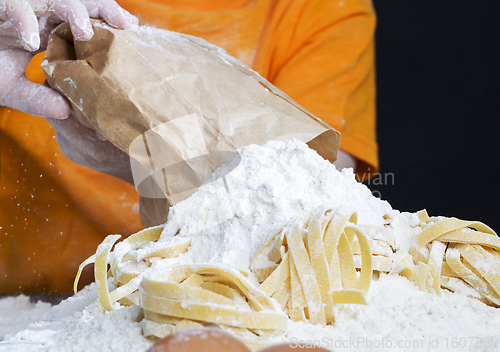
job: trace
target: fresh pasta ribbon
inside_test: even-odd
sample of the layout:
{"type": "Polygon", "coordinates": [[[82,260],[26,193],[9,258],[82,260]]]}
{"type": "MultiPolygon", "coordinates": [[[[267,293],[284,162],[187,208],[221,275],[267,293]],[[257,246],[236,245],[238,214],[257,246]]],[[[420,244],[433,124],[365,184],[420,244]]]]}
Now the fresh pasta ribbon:
{"type": "Polygon", "coordinates": [[[83,262],[80,265],[74,281],[73,288],[74,294],[77,294],[78,290],[77,289],[78,283],[81,276],[81,274],[84,268],[89,265],[95,263],[95,261],[96,255],[94,254],[88,258],[83,262]]]}
{"type": "MultiPolygon", "coordinates": [[[[426,211],[422,210],[416,214],[422,222],[418,225],[423,229],[416,237],[416,245],[408,251],[413,260],[410,260],[408,254],[397,263],[399,274],[415,281],[416,285],[423,291],[441,295],[441,287],[454,291],[469,287],[478,293],[472,296],[492,306],[500,307],[500,244],[500,239],[492,229],[483,223],[475,221],[466,221],[454,218],[433,218],[428,216],[426,211]],[[461,284],[457,284],[457,280],[461,281],[461,284]]],[[[463,290],[464,294],[470,295],[467,290],[463,290]]]]}
{"type": "Polygon", "coordinates": [[[428,262],[430,279],[431,281],[428,287],[436,294],[441,295],[440,282],[441,273],[442,269],[443,257],[445,253],[446,247],[444,243],[438,241],[434,241],[431,245],[431,249],[429,258],[428,262]]]}
{"type": "Polygon", "coordinates": [[[424,228],[422,232],[416,238],[418,247],[421,247],[429,243],[443,235],[460,229],[467,228],[473,228],[483,233],[490,234],[496,236],[496,233],[490,228],[484,224],[480,222],[474,221],[467,221],[461,220],[454,218],[446,218],[446,219],[438,221],[424,228]]]}
{"type": "MultiPolygon", "coordinates": [[[[369,225],[357,225],[367,236],[372,256],[372,265],[373,271],[383,272],[387,273],[391,271],[393,266],[394,252],[395,245],[394,244],[394,234],[391,232],[390,227],[385,227],[369,225]]],[[[352,249],[354,264],[357,269],[361,269],[361,252],[357,238],[355,237],[352,244],[352,249]]]]}
{"type": "MultiPolygon", "coordinates": [[[[365,297],[371,283],[373,262],[369,239],[361,228],[355,224],[357,220],[357,214],[352,211],[334,211],[331,207],[321,206],[304,222],[296,221],[278,232],[257,250],[251,262],[251,271],[258,270],[261,284],[259,288],[268,296],[276,299],[282,308],[293,321],[304,321],[315,324],[330,324],[334,322],[333,305],[350,303],[366,304],[365,297]],[[267,277],[262,278],[263,268],[256,269],[263,260],[271,270],[267,277]],[[360,268],[359,278],[356,268],[360,268]]],[[[388,254],[387,247],[383,246],[383,251],[388,254]]]]}
{"type": "Polygon", "coordinates": [[[276,303],[263,292],[257,288],[239,271],[223,265],[175,265],[163,271],[144,276],[139,291],[142,306],[145,312],[145,319],[142,326],[144,335],[148,336],[163,337],[179,329],[197,326],[216,326],[230,333],[255,349],[264,347],[277,341],[270,339],[278,332],[286,330],[288,318],[281,310],[276,303]]]}
{"type": "Polygon", "coordinates": [[[98,299],[104,309],[109,311],[113,309],[112,305],[114,302],[111,298],[108,291],[107,275],[107,271],[108,259],[111,249],[115,243],[121,236],[119,235],[108,235],[102,243],[98,246],[96,254],[94,272],[97,289],[98,299]]]}

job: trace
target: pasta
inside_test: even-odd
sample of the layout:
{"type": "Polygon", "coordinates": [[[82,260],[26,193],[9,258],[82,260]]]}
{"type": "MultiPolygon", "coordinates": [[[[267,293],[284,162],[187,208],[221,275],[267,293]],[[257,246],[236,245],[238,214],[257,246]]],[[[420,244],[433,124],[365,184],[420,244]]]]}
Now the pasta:
{"type": "MultiPolygon", "coordinates": [[[[421,221],[419,225],[423,230],[416,236],[416,244],[410,249],[410,254],[402,258],[396,265],[400,269],[399,274],[415,281],[416,285],[423,291],[441,295],[441,286],[455,292],[461,287],[469,286],[477,292],[476,298],[491,306],[500,307],[500,254],[496,251],[500,250],[500,239],[493,230],[481,222],[460,220],[455,218],[430,218],[425,210],[421,210],[418,214],[421,221]],[[456,285],[456,280],[460,280],[464,285],[456,285]]],[[[463,294],[468,294],[465,290],[463,294]]]]}
{"type": "Polygon", "coordinates": [[[96,282],[99,301],[102,306],[105,310],[113,310],[113,304],[121,299],[125,305],[138,304],[137,295],[134,295],[137,291],[142,278],[140,273],[126,270],[126,266],[119,271],[117,269],[119,264],[130,262],[135,259],[138,262],[143,262],[148,265],[148,259],[156,257],[159,258],[168,258],[177,256],[185,252],[189,246],[189,242],[184,242],[173,246],[161,247],[160,248],[154,247],[138,256],[136,251],[145,245],[158,240],[163,229],[162,225],[146,229],[128,237],[123,242],[130,245],[131,250],[121,255],[113,255],[113,261],[109,261],[109,254],[112,247],[120,237],[119,235],[110,235],[98,246],[96,254],[84,261],[80,266],[75,280],[74,287],[75,294],[79,278],[84,267],[92,263],[95,264],[94,274],[96,282]],[[109,293],[108,284],[108,276],[112,277],[117,288],[113,291],[109,293]],[[106,270],[109,263],[110,265],[110,271],[106,270]]]}
{"type": "Polygon", "coordinates": [[[278,231],[253,254],[249,273],[223,264],[175,264],[162,271],[153,270],[154,263],[161,259],[178,257],[190,249],[191,240],[179,238],[168,242],[158,242],[164,226],[148,228],[123,240],[119,250],[110,251],[121,236],[111,234],[98,246],[97,251],[80,265],[74,284],[75,292],[83,267],[95,263],[95,277],[99,302],[104,310],[114,310],[118,305],[141,305],[144,312],[142,330],[145,337],[160,338],[182,329],[198,327],[216,327],[233,335],[254,350],[282,341],[288,319],[323,325],[335,323],[334,304],[365,304],[373,271],[394,272],[412,281],[423,291],[441,296],[443,288],[464,293],[494,307],[500,306],[500,241],[495,232],[482,223],[451,218],[430,218],[425,210],[417,212],[420,229],[408,253],[401,255],[394,261],[397,242],[390,226],[384,227],[357,225],[357,213],[346,208],[334,209],[326,204],[315,210],[310,217],[293,221],[278,231]]]}
{"type": "Polygon", "coordinates": [[[144,230],[127,238],[123,242],[129,245],[129,251],[110,255],[111,249],[120,236],[111,234],[99,245],[96,254],[87,259],[80,265],[74,285],[75,292],[83,268],[91,263],[95,263],[95,277],[99,302],[105,310],[113,310],[116,302],[126,305],[142,305],[145,317],[142,322],[143,334],[148,337],[161,338],[173,332],[191,327],[216,326],[238,338],[254,350],[282,341],[281,332],[285,330],[288,318],[275,302],[252,284],[246,273],[227,266],[207,265],[176,265],[161,273],[161,277],[150,272],[151,264],[160,258],[171,258],[186,252],[189,247],[189,241],[182,241],[174,245],[162,246],[158,244],[152,246],[159,238],[164,227],[160,226],[144,230]],[[116,289],[109,293],[108,278],[111,278],[116,289]],[[129,269],[139,264],[144,270],[129,269]]]}
{"type": "Polygon", "coordinates": [[[95,277],[99,302],[105,310],[114,310],[117,304],[126,305],[141,305],[145,314],[142,323],[143,334],[148,337],[161,338],[178,330],[192,327],[215,326],[237,337],[254,350],[282,341],[282,333],[286,328],[288,318],[297,321],[305,321],[315,324],[330,324],[334,322],[333,305],[347,303],[366,304],[366,297],[372,277],[373,265],[380,270],[389,271],[391,266],[392,247],[380,239],[369,239],[362,228],[356,225],[357,213],[346,209],[335,211],[330,207],[324,206],[317,209],[310,218],[292,223],[279,231],[263,246],[259,248],[252,259],[253,265],[260,256],[266,257],[267,266],[251,270],[254,275],[226,265],[200,264],[177,264],[160,271],[152,270],[153,265],[158,259],[178,257],[189,249],[190,240],[178,240],[168,244],[158,241],[163,230],[162,226],[146,229],[123,240],[119,250],[110,251],[121,236],[109,235],[98,247],[96,253],[80,265],[74,285],[75,292],[83,267],[95,263],[95,277]],[[376,249],[373,257],[370,247],[376,249]]]}
{"type": "MultiPolygon", "coordinates": [[[[302,225],[296,221],[275,234],[256,252],[251,262],[251,267],[262,284],[258,287],[270,297],[275,298],[292,320],[309,322],[315,324],[330,324],[334,322],[333,305],[351,303],[366,304],[365,296],[368,291],[372,276],[372,257],[368,238],[362,229],[356,225],[357,217],[356,212],[345,210],[335,211],[327,206],[322,206],[302,225]],[[269,267],[255,269],[256,265],[263,260],[269,267]],[[361,269],[358,279],[356,267],[361,269]]],[[[388,254],[387,247],[383,246],[382,252],[388,254]]],[[[388,264],[378,262],[377,265],[383,266],[388,264]]]]}
{"type": "Polygon", "coordinates": [[[144,276],[139,290],[142,304],[145,314],[145,318],[143,322],[143,332],[145,336],[163,337],[182,328],[206,326],[216,326],[235,335],[247,345],[255,349],[269,345],[271,338],[279,336],[279,331],[286,331],[287,317],[278,307],[275,302],[258,289],[240,272],[227,266],[209,265],[176,265],[163,272],[144,276]]]}
{"type": "Polygon", "coordinates": [[[146,337],[161,338],[181,329],[200,327],[217,327],[233,335],[254,350],[282,341],[288,319],[323,325],[334,323],[334,304],[366,304],[366,295],[370,286],[373,271],[394,272],[407,278],[423,291],[441,296],[443,288],[464,293],[494,307],[500,306],[500,241],[495,232],[482,223],[451,218],[430,218],[425,210],[417,212],[420,229],[408,253],[401,255],[394,262],[394,252],[397,242],[390,226],[382,227],[357,225],[357,213],[346,208],[334,209],[326,204],[315,210],[310,217],[293,221],[278,231],[253,254],[249,273],[223,264],[175,264],[162,271],[153,270],[154,263],[161,259],[178,257],[190,249],[191,240],[179,238],[168,242],[158,242],[164,226],[148,228],[123,240],[119,250],[110,251],[121,236],[111,234],[98,246],[97,251],[80,265],[74,284],[75,292],[83,267],[95,263],[95,277],[99,302],[104,310],[113,310],[118,305],[141,305],[144,312],[142,330],[146,337]]]}

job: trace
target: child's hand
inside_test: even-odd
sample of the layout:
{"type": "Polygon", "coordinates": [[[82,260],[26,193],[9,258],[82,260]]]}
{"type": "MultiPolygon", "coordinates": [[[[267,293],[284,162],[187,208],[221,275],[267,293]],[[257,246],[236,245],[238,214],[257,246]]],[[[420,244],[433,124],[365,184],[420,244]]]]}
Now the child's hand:
{"type": "Polygon", "coordinates": [[[30,82],[25,75],[25,70],[35,53],[45,50],[50,33],[57,25],[65,21],[69,22],[74,37],[78,40],[88,40],[92,38],[93,34],[90,18],[98,18],[102,19],[112,26],[122,29],[138,24],[138,20],[120,7],[114,0],[0,0],[0,105],[5,106],[35,115],[56,118],[66,118],[70,112],[70,105],[59,93],[48,87],[30,82]]]}

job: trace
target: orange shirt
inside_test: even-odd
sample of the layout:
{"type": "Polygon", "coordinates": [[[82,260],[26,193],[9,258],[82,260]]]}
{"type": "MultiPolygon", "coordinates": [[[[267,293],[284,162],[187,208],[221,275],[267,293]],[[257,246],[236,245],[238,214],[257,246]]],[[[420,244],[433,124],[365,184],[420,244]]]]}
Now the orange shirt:
{"type": "MultiPolygon", "coordinates": [[[[118,0],[119,4],[140,18],[142,24],[148,24],[201,37],[223,48],[261,74],[305,108],[341,132],[341,148],[360,160],[359,173],[376,172],[378,165],[375,129],[374,39],[375,17],[371,1],[365,0],[118,0]]],[[[138,207],[138,197],[133,186],[114,178],[72,163],[62,155],[55,140],[53,128],[42,118],[0,107],[0,292],[70,292],[78,265],[95,251],[98,244],[111,232],[126,236],[141,229],[138,207]]],[[[28,79],[42,84],[45,78],[39,66],[43,55],[37,55],[27,70],[28,79]]],[[[86,269],[83,282],[88,283],[92,278],[92,269],[86,269]]]]}

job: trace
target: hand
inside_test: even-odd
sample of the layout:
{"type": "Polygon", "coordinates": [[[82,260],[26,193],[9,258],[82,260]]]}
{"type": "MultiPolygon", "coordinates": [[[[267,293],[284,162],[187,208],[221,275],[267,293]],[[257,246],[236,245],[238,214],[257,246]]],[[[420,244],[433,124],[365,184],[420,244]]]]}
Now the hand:
{"type": "Polygon", "coordinates": [[[121,179],[126,182],[133,184],[133,178],[129,156],[104,138],[101,134],[91,129],[84,126],[71,115],[67,119],[61,119],[47,118],[46,120],[56,129],[56,139],[62,152],[67,158],[76,163],[95,170],[121,179]]]}
{"type": "Polygon", "coordinates": [[[70,112],[70,105],[59,93],[48,87],[30,82],[25,75],[26,68],[34,55],[38,52],[45,50],[50,33],[58,24],[68,20],[74,37],[78,40],[88,40],[92,38],[93,34],[90,18],[101,18],[112,26],[122,29],[138,24],[138,20],[120,7],[114,0],[40,0],[36,2],[32,0],[1,0],[0,5],[0,71],[2,78],[0,82],[0,104],[12,108],[35,115],[53,118],[66,118],[70,112]]]}

